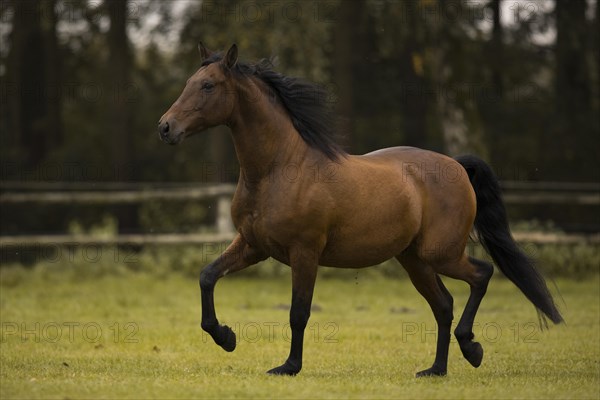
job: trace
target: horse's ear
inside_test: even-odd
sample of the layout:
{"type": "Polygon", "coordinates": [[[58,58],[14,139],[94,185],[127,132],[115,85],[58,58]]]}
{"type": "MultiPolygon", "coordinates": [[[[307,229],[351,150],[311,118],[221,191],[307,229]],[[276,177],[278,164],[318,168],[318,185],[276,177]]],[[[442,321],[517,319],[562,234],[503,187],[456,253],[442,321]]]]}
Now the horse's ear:
{"type": "Polygon", "coordinates": [[[213,52],[207,49],[202,42],[199,42],[198,45],[198,49],[200,53],[201,57],[201,61],[203,61],[210,57],[213,53],[213,52]]]}
{"type": "Polygon", "coordinates": [[[226,66],[230,69],[234,67],[237,62],[238,56],[238,49],[236,44],[233,44],[229,49],[227,52],[226,56],[224,58],[224,62],[226,66]]]}

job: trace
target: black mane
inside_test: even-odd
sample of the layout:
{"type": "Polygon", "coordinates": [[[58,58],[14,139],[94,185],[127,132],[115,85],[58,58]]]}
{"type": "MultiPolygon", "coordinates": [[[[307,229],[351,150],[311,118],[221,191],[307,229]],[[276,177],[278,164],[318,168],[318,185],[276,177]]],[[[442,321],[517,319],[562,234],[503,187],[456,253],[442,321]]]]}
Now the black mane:
{"type": "MultiPolygon", "coordinates": [[[[264,82],[274,93],[288,112],[294,126],[302,138],[308,145],[321,151],[330,159],[335,161],[346,153],[335,139],[335,122],[331,111],[327,104],[328,93],[323,87],[300,78],[290,77],[274,71],[272,61],[264,59],[255,64],[239,62],[232,68],[234,73],[245,76],[255,76],[264,82]]],[[[202,62],[202,67],[222,60],[222,53],[215,53],[202,62]]]]}

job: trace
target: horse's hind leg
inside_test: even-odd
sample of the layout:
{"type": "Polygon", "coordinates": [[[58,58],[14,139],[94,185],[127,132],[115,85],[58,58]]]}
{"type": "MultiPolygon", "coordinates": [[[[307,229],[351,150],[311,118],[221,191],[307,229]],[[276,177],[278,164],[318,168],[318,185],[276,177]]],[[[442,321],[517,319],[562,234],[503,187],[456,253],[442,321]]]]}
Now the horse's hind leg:
{"type": "Polygon", "coordinates": [[[465,257],[457,264],[458,268],[454,268],[440,272],[447,276],[465,281],[470,285],[470,295],[460,320],[454,332],[463,355],[472,366],[479,367],[483,357],[483,349],[480,343],[473,341],[474,335],[472,331],[475,317],[482,299],[486,292],[489,281],[493,273],[493,266],[489,263],[470,257],[465,257]]]}
{"type": "Polygon", "coordinates": [[[437,347],[435,360],[431,368],[416,373],[416,377],[440,375],[446,375],[447,371],[448,351],[450,339],[450,330],[453,317],[453,298],[443,284],[440,278],[430,266],[415,256],[405,254],[397,257],[408,273],[412,282],[421,295],[427,300],[434,314],[438,326],[437,347]]]}

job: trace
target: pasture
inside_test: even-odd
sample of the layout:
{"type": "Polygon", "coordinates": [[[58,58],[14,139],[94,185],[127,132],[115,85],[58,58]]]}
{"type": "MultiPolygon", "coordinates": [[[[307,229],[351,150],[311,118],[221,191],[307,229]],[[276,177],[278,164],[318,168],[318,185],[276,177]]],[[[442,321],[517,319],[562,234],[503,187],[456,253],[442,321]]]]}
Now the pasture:
{"type": "MultiPolygon", "coordinates": [[[[44,266],[33,269],[3,268],[1,274],[0,398],[4,399],[27,398],[288,398],[560,398],[597,399],[600,392],[600,310],[599,277],[595,275],[583,281],[556,280],[562,298],[556,298],[567,323],[541,333],[534,308],[515,287],[498,273],[493,278],[478,315],[474,331],[485,351],[482,367],[474,369],[463,359],[455,339],[451,342],[448,377],[415,379],[415,372],[431,365],[435,352],[435,322],[427,304],[407,279],[388,279],[365,272],[348,271],[346,279],[318,279],[312,315],[306,331],[304,370],[296,377],[269,376],[264,372],[285,360],[289,347],[288,309],[291,285],[287,268],[278,278],[228,277],[220,281],[214,292],[219,319],[233,328],[239,341],[234,353],[225,353],[200,328],[200,299],[197,281],[178,273],[164,274],[124,271],[107,274],[87,274],[44,266]]],[[[460,282],[444,279],[455,300],[455,320],[459,317],[468,296],[468,287],[460,282]]]]}

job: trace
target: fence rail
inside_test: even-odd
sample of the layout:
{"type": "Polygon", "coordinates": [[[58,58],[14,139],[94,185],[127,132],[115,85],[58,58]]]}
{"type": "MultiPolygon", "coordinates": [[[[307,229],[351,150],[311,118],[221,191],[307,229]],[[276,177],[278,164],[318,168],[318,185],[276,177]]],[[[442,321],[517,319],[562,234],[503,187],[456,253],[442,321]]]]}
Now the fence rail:
{"type": "MultiPolygon", "coordinates": [[[[142,203],[146,201],[163,200],[162,201],[216,199],[217,205],[217,217],[214,229],[216,233],[170,234],[133,234],[109,236],[83,235],[42,235],[0,236],[0,247],[17,246],[91,245],[164,245],[212,243],[229,241],[235,236],[230,214],[231,198],[237,186],[230,184],[207,185],[190,183],[105,182],[34,182],[0,181],[0,205],[13,204],[78,204],[97,205],[142,203]]],[[[553,204],[600,205],[600,184],[593,183],[541,182],[528,182],[504,181],[502,185],[505,201],[510,204],[553,204]]],[[[516,232],[515,237],[518,241],[544,244],[551,243],[600,243],[600,234],[587,235],[534,232],[516,232]]]]}
{"type": "MultiPolygon", "coordinates": [[[[151,234],[127,234],[112,236],[88,235],[36,235],[0,236],[0,247],[5,248],[37,247],[47,246],[51,247],[60,246],[82,246],[95,245],[99,246],[124,245],[195,245],[230,242],[236,234],[232,233],[151,234]]],[[[600,244],[600,234],[586,235],[537,232],[514,232],[514,236],[517,241],[523,243],[548,244],[567,244],[586,243],[596,245],[600,244]]]]}
{"type": "Polygon", "coordinates": [[[509,204],[565,204],[588,205],[600,205],[600,183],[570,182],[542,182],[520,181],[502,181],[501,185],[503,192],[504,201],[509,204]]]}
{"type": "MultiPolygon", "coordinates": [[[[33,203],[63,204],[68,203],[101,204],[137,203],[153,200],[196,200],[211,197],[232,196],[235,191],[236,186],[232,184],[207,185],[190,183],[105,182],[100,183],[88,182],[25,182],[4,181],[0,183],[0,204],[33,203]]],[[[509,204],[563,204],[600,205],[600,183],[542,182],[505,181],[501,183],[503,189],[505,202],[509,204]]]]}
{"type": "Polygon", "coordinates": [[[98,191],[59,191],[16,193],[4,193],[0,194],[0,204],[30,203],[67,204],[71,203],[94,204],[114,204],[137,203],[154,200],[197,200],[214,197],[232,196],[235,191],[236,186],[229,184],[216,185],[184,188],[176,187],[168,189],[161,188],[149,189],[98,191]]]}
{"type": "Polygon", "coordinates": [[[110,245],[186,245],[212,243],[220,243],[232,241],[235,235],[232,231],[231,233],[212,233],[170,234],[127,234],[111,236],[91,235],[34,235],[0,236],[0,247],[20,247],[53,246],[110,245]]]}

